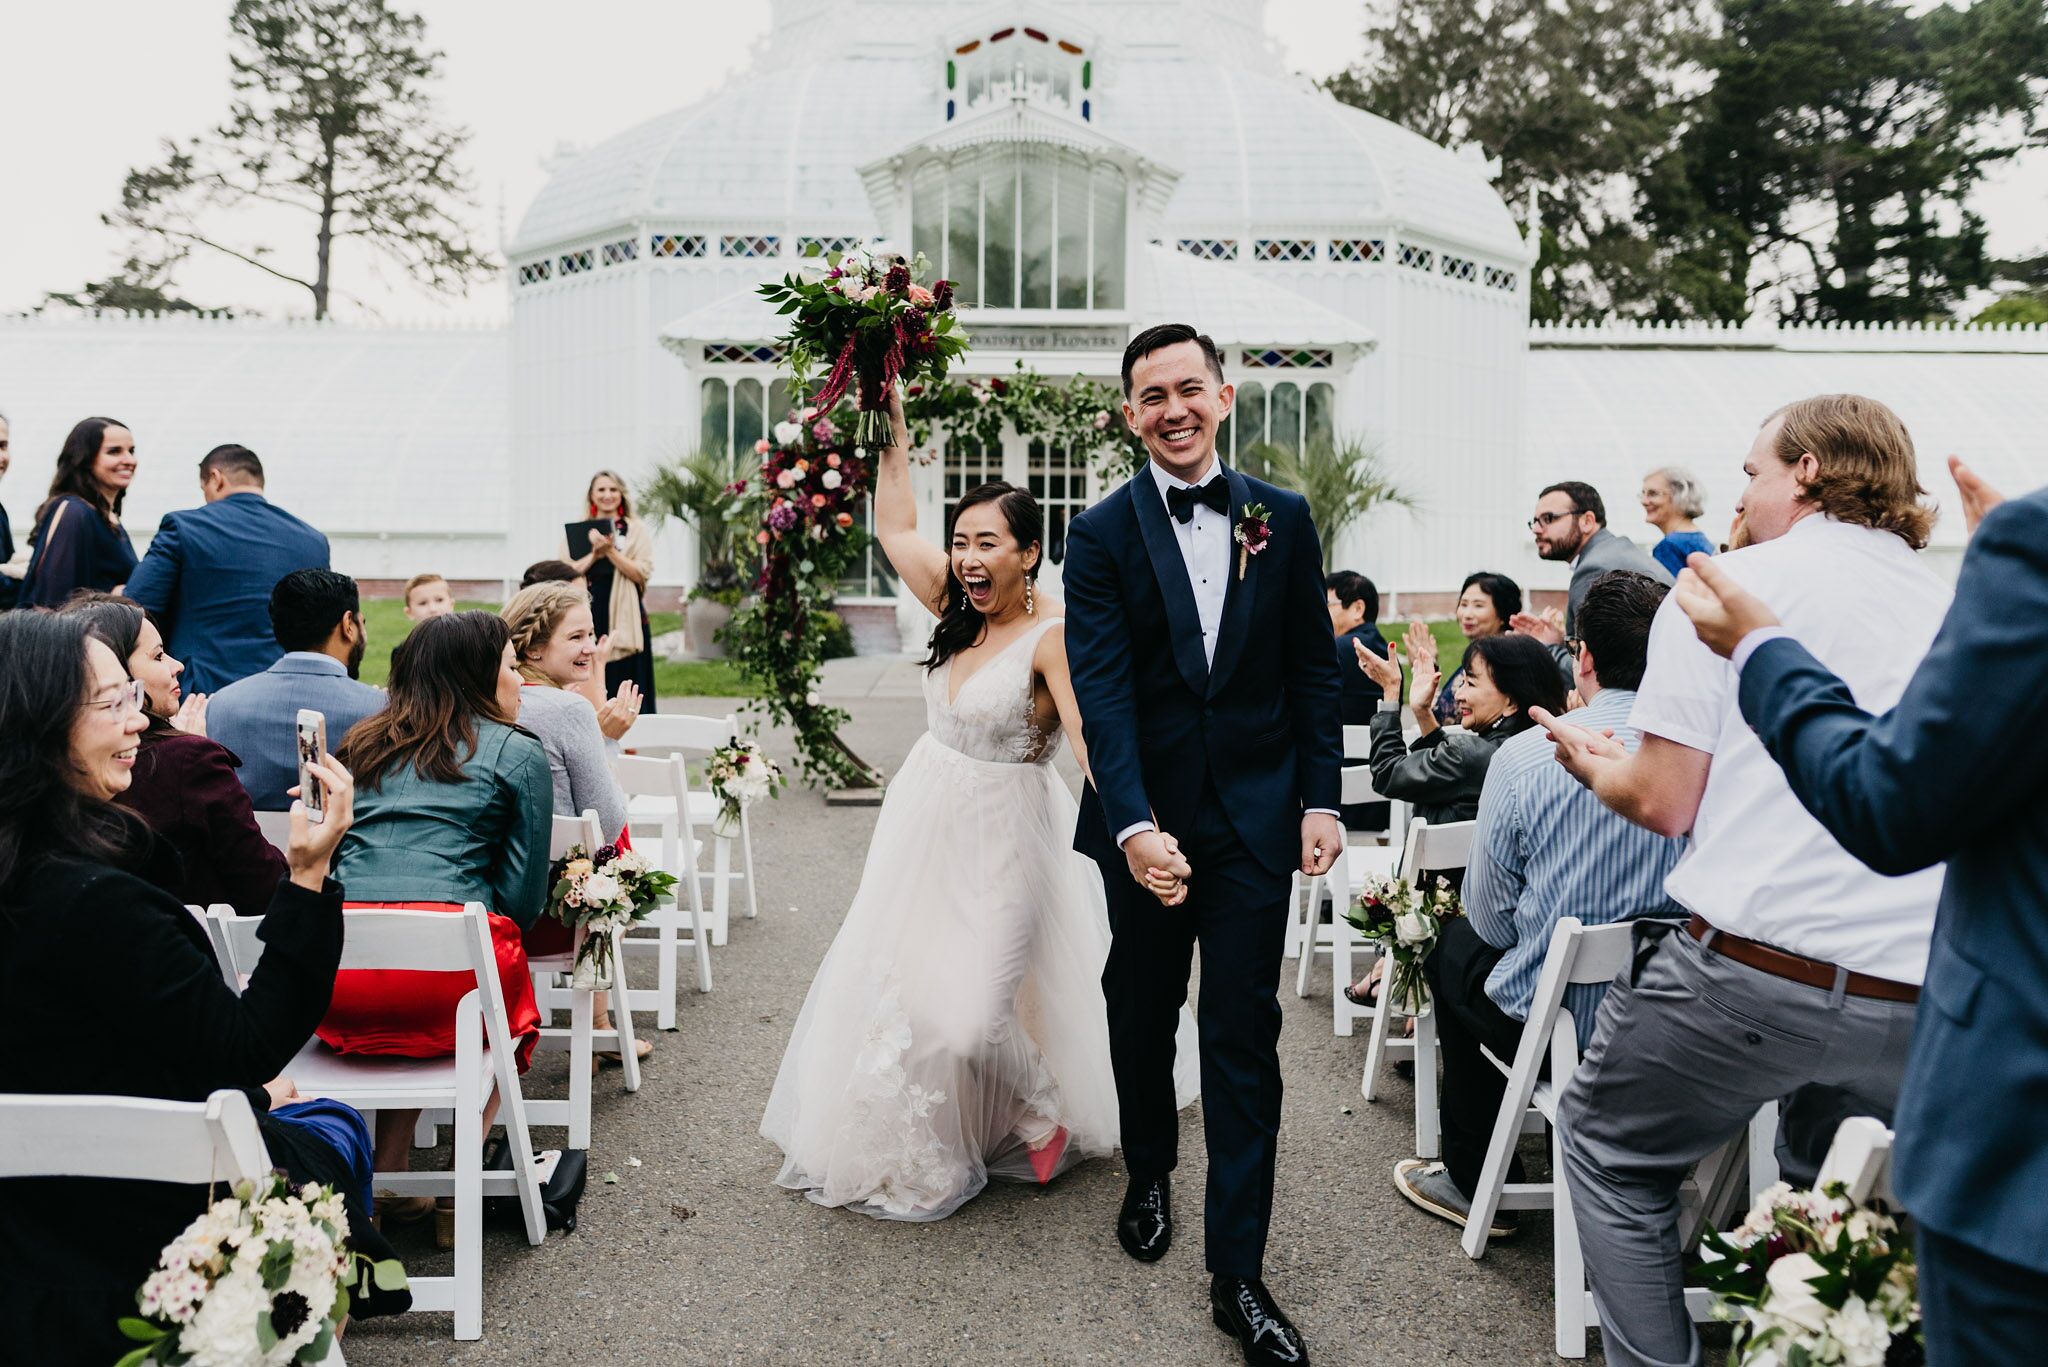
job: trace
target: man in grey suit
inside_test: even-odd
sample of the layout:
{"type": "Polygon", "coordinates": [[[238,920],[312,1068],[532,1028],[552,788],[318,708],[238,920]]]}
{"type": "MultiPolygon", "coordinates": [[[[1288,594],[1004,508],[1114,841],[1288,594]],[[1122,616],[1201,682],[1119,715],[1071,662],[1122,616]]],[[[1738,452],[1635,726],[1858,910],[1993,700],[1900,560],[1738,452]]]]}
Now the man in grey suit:
{"type": "MultiPolygon", "coordinates": [[[[1643,574],[1661,584],[1672,584],[1672,575],[1647,553],[1607,529],[1604,503],[1596,488],[1580,481],[1562,481],[1542,489],[1529,526],[1540,558],[1550,561],[1569,561],[1573,565],[1563,637],[1572,635],[1579,607],[1592,583],[1606,572],[1620,570],[1643,574]]],[[[1548,644],[1562,644],[1562,636],[1548,644]]]]}
{"type": "Polygon", "coordinates": [[[208,734],[244,761],[238,773],[256,811],[289,811],[287,791],[297,783],[296,716],[301,708],[324,714],[329,748],[338,747],[349,727],[385,707],[385,692],[355,680],[367,645],[357,585],[350,577],[325,569],[302,569],[283,576],[270,594],[269,613],[277,643],[286,653],[266,670],[237,681],[213,696],[207,712],[208,734]]]}
{"type": "Polygon", "coordinates": [[[1896,1115],[1895,1188],[1916,1224],[1928,1363],[1935,1367],[2035,1361],[2048,1334],[2048,1078],[2048,711],[2041,683],[2048,668],[2048,487],[2007,503],[1953,457],[1950,462],[1974,536],[1963,561],[1952,608],[1901,698],[1880,717],[1861,710],[1850,688],[1783,627],[1769,607],[1705,557],[1693,556],[1676,594],[1704,643],[1737,667],[1741,710],[1803,806],[1852,854],[1882,875],[1903,875],[1948,860],[1924,987],[1896,1115]]]}

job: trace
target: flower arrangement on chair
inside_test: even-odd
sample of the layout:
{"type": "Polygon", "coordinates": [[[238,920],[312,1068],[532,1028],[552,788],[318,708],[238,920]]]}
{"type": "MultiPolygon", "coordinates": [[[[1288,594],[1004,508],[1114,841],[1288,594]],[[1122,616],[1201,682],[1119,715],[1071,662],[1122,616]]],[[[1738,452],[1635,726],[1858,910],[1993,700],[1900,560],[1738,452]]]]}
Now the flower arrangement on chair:
{"type": "Polygon", "coordinates": [[[281,1171],[257,1181],[244,1180],[191,1223],[160,1255],[158,1265],[137,1294],[140,1315],[119,1320],[121,1334],[140,1344],[120,1359],[116,1367],[189,1363],[199,1367],[278,1367],[326,1361],[350,1302],[349,1285],[396,1292],[407,1284],[404,1269],[395,1259],[376,1263],[345,1248],[350,1232],[342,1198],[332,1188],[310,1183],[294,1191],[281,1171]]]}
{"type": "Polygon", "coordinates": [[[546,913],[583,934],[574,962],[572,986],[592,989],[609,985],[614,934],[646,919],[678,883],[676,875],[652,867],[635,851],[605,844],[593,856],[576,844],[554,867],[546,913]]]}
{"type": "Polygon", "coordinates": [[[1431,999],[1421,965],[1439,936],[1443,922],[1463,915],[1461,901],[1446,879],[1440,876],[1415,886],[1400,878],[1370,880],[1344,916],[1367,940],[1377,942],[1390,960],[1384,991],[1391,993],[1389,1004],[1413,1017],[1427,1013],[1431,999]]]}
{"type": "Polygon", "coordinates": [[[1728,1234],[1710,1230],[1702,1236],[1700,1270],[1706,1286],[1739,1316],[1730,1362],[1757,1367],[1816,1367],[1820,1364],[1867,1367],[1925,1361],[1919,1345],[1916,1265],[1909,1242],[1901,1238],[1896,1220],[1880,1205],[1864,1206],[1851,1199],[1838,1181],[1820,1191],[1796,1190],[1781,1181],[1762,1192],[1743,1223],[1728,1234]]]}
{"type": "Polygon", "coordinates": [[[742,738],[713,750],[707,758],[706,771],[711,791],[720,803],[720,813],[713,825],[713,834],[728,838],[739,833],[742,809],[766,798],[777,797],[786,780],[781,770],[754,741],[742,738]]]}

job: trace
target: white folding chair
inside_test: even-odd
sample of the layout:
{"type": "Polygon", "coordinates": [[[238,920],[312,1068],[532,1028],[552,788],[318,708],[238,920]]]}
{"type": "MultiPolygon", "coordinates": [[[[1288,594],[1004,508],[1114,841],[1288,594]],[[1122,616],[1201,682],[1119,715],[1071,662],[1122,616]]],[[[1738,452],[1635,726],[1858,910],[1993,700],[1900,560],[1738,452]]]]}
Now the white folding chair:
{"type": "Polygon", "coordinates": [[[268,843],[282,853],[288,849],[291,830],[289,812],[255,811],[254,815],[258,829],[268,843]]]}
{"type": "MultiPolygon", "coordinates": [[[[729,885],[736,880],[745,886],[745,916],[751,920],[759,915],[749,812],[742,806],[737,837],[742,866],[737,871],[730,868],[733,836],[716,835],[715,826],[722,806],[706,785],[688,789],[688,814],[693,824],[712,834],[713,848],[714,905],[711,915],[712,945],[723,946],[728,942],[727,909],[729,885]]],[[[740,736],[737,714],[716,718],[676,713],[649,713],[639,716],[620,743],[627,752],[645,755],[679,754],[688,759],[700,759],[740,736]]],[[[660,799],[654,798],[629,804],[629,826],[644,822],[657,829],[667,813],[660,799]]]]}
{"type": "MultiPolygon", "coordinates": [[[[1328,872],[1306,879],[1306,903],[1296,897],[1290,935],[1297,952],[1297,996],[1305,996],[1313,960],[1320,953],[1330,956],[1333,1030],[1339,1036],[1351,1036],[1353,1022],[1370,1011],[1353,1004],[1341,991],[1352,982],[1352,956],[1362,953],[1369,964],[1373,951],[1344,918],[1344,912],[1370,879],[1392,876],[1401,858],[1401,844],[1356,843],[1348,839],[1328,872]],[[1321,904],[1327,892],[1332,913],[1328,923],[1321,921],[1321,904]]],[[[1369,766],[1346,766],[1340,773],[1340,793],[1343,804],[1383,800],[1373,787],[1369,766]]],[[[1396,822],[1405,822],[1408,804],[1396,801],[1391,805],[1396,822]]],[[[1304,881],[1299,873],[1294,875],[1297,885],[1304,881]]]]}
{"type": "Polygon", "coordinates": [[[1843,1183],[1849,1198],[1860,1203],[1882,1201],[1896,1210],[1898,1203],[1891,1179],[1891,1161],[1894,1136],[1892,1131],[1872,1117],[1858,1116],[1845,1119],[1839,1126],[1815,1182],[1815,1190],[1821,1190],[1834,1181],[1843,1183]]]}
{"type": "MultiPolygon", "coordinates": [[[[482,1337],[482,1199],[487,1195],[514,1195],[518,1199],[529,1244],[539,1246],[546,1231],[540,1197],[541,1172],[534,1154],[484,906],[471,902],[460,913],[361,909],[346,911],[341,969],[453,972],[471,976],[475,985],[456,1006],[456,1052],[452,1057],[427,1059],[377,1055],[337,1054],[314,1040],[285,1069],[304,1096],[339,1100],[364,1111],[421,1109],[453,1111],[453,1172],[379,1172],[375,1184],[401,1195],[452,1195],[455,1202],[454,1276],[410,1278],[414,1311],[453,1312],[458,1341],[482,1337]],[[482,1171],[483,1117],[494,1083],[512,1164],[510,1172],[482,1171]]],[[[238,972],[252,972],[264,948],[256,933],[263,918],[223,917],[223,923],[238,972]]]]}
{"type": "MultiPolygon", "coordinates": [[[[659,835],[657,866],[679,878],[677,889],[667,904],[658,908],[641,924],[655,932],[655,939],[628,935],[621,940],[622,952],[658,954],[657,987],[628,991],[628,1001],[638,1010],[655,1010],[659,1029],[675,1029],[678,980],[677,960],[686,907],[689,941],[696,960],[699,992],[712,991],[710,948],[715,938],[708,933],[715,922],[704,913],[700,862],[704,843],[695,835],[684,756],[677,752],[664,758],[622,755],[612,760],[615,777],[631,803],[647,801],[653,832],[659,835]]],[[[722,869],[713,892],[722,918],[727,884],[722,869]]],[[[730,842],[720,841],[718,858],[725,859],[730,842]]],[[[636,829],[643,842],[650,833],[645,823],[636,829]]],[[[638,847],[643,855],[651,853],[644,846],[638,847]]]]}
{"type": "MultiPolygon", "coordinates": [[[[119,1096],[79,1095],[0,1095],[0,1178],[106,1178],[229,1187],[240,1180],[260,1180],[274,1168],[245,1093],[223,1088],[199,1103],[119,1096]]],[[[332,1343],[323,1362],[331,1367],[345,1367],[339,1341],[332,1343]]]]}
{"type": "MultiPolygon", "coordinates": [[[[1572,916],[1557,921],[1512,1064],[1482,1050],[1508,1080],[1460,1244],[1468,1257],[1477,1260],[1487,1252],[1487,1232],[1499,1210],[1552,1210],[1555,1346],[1559,1357],[1583,1358],[1588,1328],[1597,1324],[1597,1312],[1586,1286],[1582,1251],[1563,1171],[1563,1156],[1556,1121],[1558,1096],[1580,1062],[1576,1022],[1563,1000],[1569,985],[1610,983],[1630,964],[1635,936],[1630,921],[1588,927],[1572,916]],[[1506,1179],[1520,1137],[1547,1129],[1550,1135],[1550,1180],[1509,1183],[1506,1179]],[[1541,1076],[1547,1057],[1550,1077],[1541,1076]]],[[[1680,1235],[1688,1247],[1697,1237],[1700,1223],[1732,1196],[1742,1153],[1747,1149],[1752,1193],[1777,1179],[1773,1149],[1778,1105],[1772,1101],[1760,1108],[1745,1131],[1704,1160],[1680,1194],[1687,1216],[1680,1235]]],[[[1687,1290],[1687,1312],[1697,1321],[1712,1317],[1712,1298],[1702,1288],[1687,1290]]]]}
{"type": "MultiPolygon", "coordinates": [[[[537,1049],[569,1052],[569,1099],[527,1099],[526,1106],[528,1125],[563,1126],[568,1130],[567,1148],[587,1150],[590,1144],[593,1055],[598,1044],[619,1051],[628,1092],[639,1090],[640,1074],[619,934],[613,931],[611,983],[607,990],[613,1025],[607,1030],[594,1029],[595,991],[568,986],[561,980],[573,972],[575,958],[584,941],[580,932],[570,950],[553,955],[528,957],[534,992],[543,1023],[537,1049]],[[572,1022],[566,1030],[552,1025],[555,1010],[567,1007],[572,1022]]],[[[580,816],[554,815],[549,859],[560,860],[576,845],[592,856],[604,842],[595,810],[587,810],[580,816]]]]}
{"type": "MultiPolygon", "coordinates": [[[[1336,887],[1334,866],[1330,873],[1314,877],[1293,873],[1290,896],[1291,916],[1284,952],[1286,958],[1299,958],[1303,945],[1315,945],[1315,927],[1325,879],[1331,879],[1331,888],[1336,887]],[[1302,917],[1301,897],[1306,890],[1308,916],[1302,917]]],[[[1368,756],[1370,745],[1369,727],[1358,725],[1343,726],[1343,756],[1348,765],[1340,771],[1340,804],[1381,800],[1370,786],[1369,766],[1362,763],[1368,756]],[[1355,799],[1352,793],[1363,793],[1355,799]]],[[[1345,832],[1346,846],[1398,849],[1400,833],[1399,824],[1392,822],[1386,831],[1345,832]]],[[[1297,995],[1306,994],[1304,974],[1297,995]]]]}
{"type": "Polygon", "coordinates": [[[232,907],[226,904],[213,904],[203,907],[186,903],[186,909],[198,922],[207,935],[214,955],[229,988],[239,996],[242,982],[234,969],[231,949],[217,917],[234,915],[232,907]]]}
{"type": "MultiPolygon", "coordinates": [[[[1369,1048],[1361,1079],[1361,1094],[1368,1103],[1376,1100],[1377,1080],[1383,1056],[1407,1053],[1414,1063],[1416,1156],[1428,1159],[1437,1158],[1440,1146],[1435,1043],[1436,1021],[1433,1006],[1415,1018],[1414,1038],[1389,1037],[1394,1011],[1389,978],[1381,979],[1373,1009],[1369,1048]]],[[[1470,820],[1432,825],[1420,817],[1410,823],[1403,845],[1399,876],[1415,884],[1425,877],[1465,868],[1476,822],[1470,820]]]]}

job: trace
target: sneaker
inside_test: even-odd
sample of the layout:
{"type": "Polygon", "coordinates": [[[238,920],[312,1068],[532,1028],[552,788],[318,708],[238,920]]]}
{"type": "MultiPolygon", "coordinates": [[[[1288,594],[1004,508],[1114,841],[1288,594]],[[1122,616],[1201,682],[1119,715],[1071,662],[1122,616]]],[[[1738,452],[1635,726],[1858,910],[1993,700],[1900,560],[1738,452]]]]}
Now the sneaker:
{"type": "MultiPolygon", "coordinates": [[[[1470,1202],[1453,1181],[1442,1163],[1410,1158],[1398,1161],[1393,1172],[1395,1187],[1411,1202],[1422,1209],[1461,1228],[1466,1226],[1470,1212],[1470,1202]]],[[[1497,1212],[1487,1232],[1490,1239],[1508,1238],[1517,1231],[1515,1212],[1497,1212]]]]}

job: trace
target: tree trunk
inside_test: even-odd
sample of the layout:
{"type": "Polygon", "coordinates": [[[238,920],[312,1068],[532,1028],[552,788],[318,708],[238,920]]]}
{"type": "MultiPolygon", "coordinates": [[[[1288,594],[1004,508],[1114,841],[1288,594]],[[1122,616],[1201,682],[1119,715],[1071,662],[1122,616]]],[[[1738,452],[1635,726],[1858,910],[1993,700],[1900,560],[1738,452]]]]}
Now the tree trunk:
{"type": "Polygon", "coordinates": [[[312,289],[316,321],[323,320],[328,316],[331,256],[336,197],[334,181],[335,169],[335,138],[330,134],[323,136],[321,174],[321,203],[318,228],[316,278],[312,289]]]}

